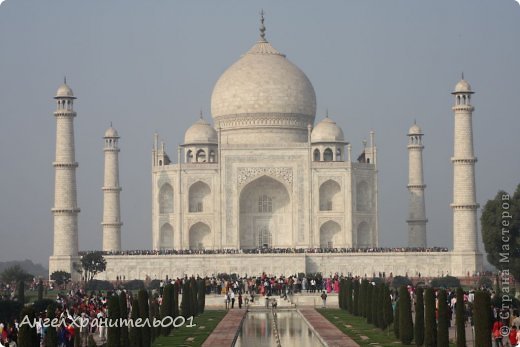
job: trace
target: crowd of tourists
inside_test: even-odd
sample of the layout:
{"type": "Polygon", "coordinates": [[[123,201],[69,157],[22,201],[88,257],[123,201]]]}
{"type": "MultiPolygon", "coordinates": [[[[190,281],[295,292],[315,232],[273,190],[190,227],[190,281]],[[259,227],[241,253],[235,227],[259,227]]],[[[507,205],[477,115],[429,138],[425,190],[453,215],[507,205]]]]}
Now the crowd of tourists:
{"type": "MultiPolygon", "coordinates": [[[[333,253],[372,253],[395,252],[448,252],[448,248],[442,247],[375,247],[353,248],[322,248],[318,247],[312,248],[283,248],[257,247],[259,248],[235,249],[228,248],[222,249],[183,249],[179,250],[171,249],[149,250],[135,250],[113,251],[103,251],[102,255],[171,255],[218,254],[280,254],[333,253]]],[[[95,251],[84,251],[79,254],[83,255],[91,253],[95,251]]]]}

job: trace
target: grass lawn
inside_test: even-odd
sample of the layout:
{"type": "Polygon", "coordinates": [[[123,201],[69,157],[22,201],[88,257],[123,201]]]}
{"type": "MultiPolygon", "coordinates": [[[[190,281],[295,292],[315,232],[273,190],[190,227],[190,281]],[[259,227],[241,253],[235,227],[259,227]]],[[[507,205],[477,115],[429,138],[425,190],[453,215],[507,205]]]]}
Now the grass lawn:
{"type": "Polygon", "coordinates": [[[186,327],[184,326],[173,330],[169,336],[162,336],[157,338],[153,344],[153,347],[157,347],[161,346],[170,347],[195,346],[201,346],[202,344],[222,319],[226,315],[227,311],[221,310],[206,310],[202,315],[195,317],[193,323],[197,325],[194,327],[186,327]]]}
{"type": "MultiPolygon", "coordinates": [[[[383,347],[398,346],[405,346],[397,339],[395,338],[392,325],[388,331],[388,329],[384,331],[370,324],[366,323],[366,319],[362,317],[357,317],[344,310],[336,309],[317,309],[317,311],[336,326],[344,333],[350,337],[361,346],[379,346],[383,347]]],[[[456,346],[451,341],[449,346],[456,346]]],[[[415,345],[413,341],[411,345],[415,345]]]]}
{"type": "Polygon", "coordinates": [[[348,313],[347,311],[338,309],[316,309],[321,314],[336,326],[344,333],[353,339],[361,346],[404,346],[394,337],[393,330],[389,331],[383,331],[366,322],[365,318],[355,316],[348,313]]]}

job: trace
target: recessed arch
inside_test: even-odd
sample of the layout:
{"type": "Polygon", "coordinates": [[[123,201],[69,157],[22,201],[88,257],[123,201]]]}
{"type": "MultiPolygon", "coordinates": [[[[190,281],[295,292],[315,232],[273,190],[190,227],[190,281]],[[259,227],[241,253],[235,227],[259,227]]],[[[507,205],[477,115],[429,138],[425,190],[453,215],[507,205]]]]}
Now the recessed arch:
{"type": "Polygon", "coordinates": [[[371,208],[370,190],[367,182],[363,180],[363,181],[358,182],[356,186],[356,202],[357,210],[360,211],[369,211],[371,208]]]}
{"type": "Polygon", "coordinates": [[[199,149],[196,153],[196,162],[200,163],[202,162],[206,162],[206,154],[205,150],[201,149],[199,149]]]}
{"type": "Polygon", "coordinates": [[[192,226],[189,230],[189,248],[193,250],[200,249],[205,249],[212,248],[211,235],[211,230],[209,226],[205,223],[201,222],[198,222],[192,226]]]}
{"type": "Polygon", "coordinates": [[[211,195],[211,190],[209,185],[201,181],[198,181],[190,186],[189,191],[189,212],[212,212],[211,195]]]}
{"type": "Polygon", "coordinates": [[[341,187],[339,183],[334,180],[330,179],[321,184],[319,191],[319,211],[337,211],[342,210],[343,204],[343,200],[341,194],[341,187]]]}
{"type": "Polygon", "coordinates": [[[289,247],[293,245],[292,230],[292,204],[289,192],[284,184],[274,178],[264,175],[248,183],[240,192],[239,207],[240,211],[239,216],[239,241],[241,249],[255,248],[267,244],[271,247],[289,247]]]}
{"type": "Polygon", "coordinates": [[[372,245],[371,238],[371,234],[369,224],[363,221],[358,225],[357,232],[357,247],[362,248],[370,247],[372,245]]]}
{"type": "Polygon", "coordinates": [[[187,151],[186,156],[186,162],[189,163],[193,162],[193,153],[191,149],[187,151]]]}
{"type": "Polygon", "coordinates": [[[169,223],[165,223],[161,228],[160,230],[159,241],[160,246],[158,247],[161,249],[172,249],[174,248],[173,239],[174,241],[173,234],[173,228],[169,223]]]}
{"type": "Polygon", "coordinates": [[[173,211],[173,189],[171,185],[168,183],[166,183],[161,186],[159,193],[159,211],[161,214],[168,213],[172,213],[173,211]]]}
{"type": "Polygon", "coordinates": [[[333,161],[333,153],[332,149],[328,148],[326,148],[323,153],[323,161],[333,161]]]}
{"type": "Polygon", "coordinates": [[[320,228],[320,248],[331,248],[335,247],[339,244],[339,240],[341,233],[341,226],[337,222],[333,221],[324,222],[320,228]]]}
{"type": "Polygon", "coordinates": [[[313,160],[316,161],[320,161],[321,157],[320,150],[317,148],[316,148],[313,153],[313,160]]]}

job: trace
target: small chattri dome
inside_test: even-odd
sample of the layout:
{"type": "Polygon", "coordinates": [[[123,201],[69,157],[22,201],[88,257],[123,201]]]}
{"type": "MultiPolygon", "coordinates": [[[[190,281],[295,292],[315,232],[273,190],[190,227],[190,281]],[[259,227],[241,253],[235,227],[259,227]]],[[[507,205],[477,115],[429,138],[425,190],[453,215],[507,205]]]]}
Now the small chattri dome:
{"type": "Polygon", "coordinates": [[[454,93],[472,93],[470,84],[469,84],[466,80],[462,79],[456,84],[454,93]]]}
{"type": "Polygon", "coordinates": [[[327,117],[317,124],[312,131],[311,136],[311,142],[315,143],[320,142],[344,142],[344,135],[342,130],[334,121],[327,117]]]}
{"type": "Polygon", "coordinates": [[[185,144],[217,144],[217,133],[215,129],[207,122],[202,118],[201,118],[191,126],[185,133],[185,144]]]}
{"type": "Polygon", "coordinates": [[[56,95],[56,98],[74,98],[74,95],[72,89],[65,83],[58,88],[56,95]]]}
{"type": "Polygon", "coordinates": [[[422,130],[415,122],[410,128],[408,134],[413,135],[422,135],[422,130]]]}
{"type": "Polygon", "coordinates": [[[111,126],[106,130],[104,137],[107,138],[119,138],[119,136],[117,130],[111,126]]]}

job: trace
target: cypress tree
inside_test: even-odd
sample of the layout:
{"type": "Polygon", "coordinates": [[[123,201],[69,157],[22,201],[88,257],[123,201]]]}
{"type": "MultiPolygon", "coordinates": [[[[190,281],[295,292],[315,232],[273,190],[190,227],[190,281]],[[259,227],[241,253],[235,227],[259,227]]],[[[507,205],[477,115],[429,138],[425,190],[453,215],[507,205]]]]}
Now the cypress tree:
{"type": "Polygon", "coordinates": [[[466,347],[465,324],[465,312],[464,293],[461,287],[458,287],[456,293],[456,308],[455,306],[456,314],[456,320],[457,342],[456,340],[457,347],[466,347]]]}
{"type": "Polygon", "coordinates": [[[449,346],[449,322],[447,298],[446,291],[443,289],[441,289],[438,294],[438,316],[437,339],[437,344],[440,346],[449,346]]]}
{"type": "Polygon", "coordinates": [[[416,346],[422,346],[424,343],[424,331],[425,327],[424,320],[424,307],[423,292],[423,288],[417,288],[416,293],[415,315],[414,334],[414,339],[416,346]]]}
{"type": "Polygon", "coordinates": [[[338,302],[338,306],[340,309],[344,309],[343,304],[343,298],[344,284],[344,280],[345,279],[341,278],[339,284],[338,302]]]}
{"type": "Polygon", "coordinates": [[[379,302],[379,286],[373,284],[372,297],[370,298],[372,303],[371,307],[372,311],[371,315],[372,317],[372,323],[375,327],[379,327],[379,322],[377,313],[379,302]]]}
{"type": "Polygon", "coordinates": [[[38,335],[37,337],[36,327],[29,327],[34,322],[35,318],[35,313],[33,307],[24,307],[21,312],[20,317],[20,324],[18,336],[18,347],[30,347],[39,346],[38,335]],[[25,322],[29,321],[30,324],[21,324],[24,320],[25,318],[25,322]]]}
{"type": "Polygon", "coordinates": [[[353,285],[352,278],[349,277],[347,280],[347,287],[346,285],[347,291],[346,290],[347,300],[347,309],[349,313],[353,314],[353,300],[352,295],[353,295],[352,291],[353,289],[353,285]]]}
{"type": "Polygon", "coordinates": [[[119,297],[116,295],[112,295],[108,300],[108,319],[107,342],[107,347],[120,347],[120,340],[121,336],[120,331],[120,327],[118,323],[120,316],[120,312],[119,297]]]}
{"type": "Polygon", "coordinates": [[[170,289],[173,293],[173,300],[171,300],[173,307],[172,309],[173,315],[172,315],[174,319],[179,316],[179,284],[176,282],[173,287],[173,292],[171,287],[170,289]]]}
{"type": "Polygon", "coordinates": [[[360,288],[360,284],[358,279],[355,279],[353,283],[354,286],[353,291],[353,296],[354,294],[353,301],[354,299],[353,306],[353,314],[357,316],[359,316],[359,310],[358,312],[359,304],[359,298],[360,288]]]}
{"type": "Polygon", "coordinates": [[[74,330],[74,347],[82,347],[81,344],[80,328],[79,327],[75,327],[74,330]]]}
{"type": "Polygon", "coordinates": [[[383,302],[384,310],[383,315],[384,313],[385,328],[390,326],[393,322],[394,320],[393,313],[392,300],[390,294],[390,290],[387,284],[385,282],[384,287],[384,298],[383,302]]]}
{"type": "Polygon", "coordinates": [[[359,297],[357,303],[357,310],[358,316],[364,317],[363,316],[363,307],[365,298],[364,295],[366,293],[363,293],[363,279],[360,283],[358,279],[359,285],[358,295],[359,297]]]}
{"type": "Polygon", "coordinates": [[[383,329],[383,330],[387,327],[384,317],[384,303],[385,287],[384,283],[381,283],[377,286],[379,286],[378,295],[378,301],[377,310],[378,324],[379,328],[383,329]]]}
{"type": "Polygon", "coordinates": [[[201,278],[200,278],[197,283],[198,287],[197,302],[198,300],[198,313],[201,314],[204,312],[205,306],[205,297],[206,293],[205,286],[205,280],[201,278]]]}
{"type": "Polygon", "coordinates": [[[366,292],[367,300],[365,310],[366,315],[366,319],[367,323],[371,324],[373,323],[372,310],[372,302],[371,297],[372,299],[372,293],[374,289],[372,285],[373,284],[368,283],[367,288],[367,294],[366,292]]]}
{"type": "Polygon", "coordinates": [[[399,290],[399,332],[400,338],[403,344],[409,345],[413,339],[413,324],[411,310],[411,303],[410,296],[408,292],[407,287],[403,285],[399,290]]]}
{"type": "Polygon", "coordinates": [[[21,280],[18,282],[17,289],[17,293],[18,301],[23,304],[25,304],[25,284],[23,280],[21,280]]]}
{"type": "MultiPolygon", "coordinates": [[[[47,329],[46,333],[44,338],[45,346],[54,347],[58,345],[57,331],[55,327],[51,326],[50,325],[47,329]]],[[[48,317],[51,323],[54,318],[55,318],[56,304],[52,303],[48,305],[46,313],[47,319],[48,317]]]]}
{"type": "MultiPolygon", "coordinates": [[[[149,317],[149,311],[148,292],[142,288],[138,293],[139,309],[139,315],[144,323],[149,317]]],[[[141,329],[141,343],[142,347],[150,347],[151,343],[151,327],[147,324],[143,324],[143,326],[141,329]]]]}
{"type": "Polygon", "coordinates": [[[366,313],[367,308],[367,304],[368,300],[369,300],[367,290],[368,292],[368,281],[364,278],[361,283],[360,294],[360,298],[361,304],[360,309],[360,314],[361,316],[366,318],[367,316],[367,311],[366,313]]]}
{"type": "Polygon", "coordinates": [[[150,304],[150,316],[149,316],[151,324],[151,342],[155,341],[156,337],[160,336],[160,331],[161,331],[160,327],[156,327],[152,324],[155,320],[160,319],[159,311],[159,307],[157,302],[155,298],[152,298],[150,304]]]}
{"type": "Polygon", "coordinates": [[[435,296],[434,292],[432,288],[427,288],[424,293],[425,315],[425,324],[424,347],[437,347],[437,325],[435,311],[435,296]]]}
{"type": "Polygon", "coordinates": [[[399,327],[400,329],[399,318],[400,315],[399,310],[399,299],[397,299],[395,307],[393,322],[394,322],[393,328],[395,337],[398,339],[400,338],[400,334],[399,327]]]}
{"type": "MultiPolygon", "coordinates": [[[[130,347],[140,347],[142,346],[141,341],[141,328],[134,326],[130,328],[129,333],[129,339],[130,347]]],[[[135,323],[139,316],[140,309],[139,308],[139,303],[137,299],[132,300],[131,316],[131,320],[135,323]]]]}
{"type": "Polygon", "coordinates": [[[476,291],[475,295],[474,306],[473,304],[474,316],[475,340],[475,347],[491,347],[492,345],[491,338],[490,338],[492,330],[492,324],[490,312],[490,307],[491,303],[489,294],[484,291],[476,291]]]}
{"type": "Polygon", "coordinates": [[[191,309],[190,300],[190,295],[189,280],[187,279],[184,283],[182,287],[182,297],[181,306],[182,316],[186,319],[191,316],[192,316],[190,309],[191,309]]]}
{"type": "MultiPolygon", "coordinates": [[[[161,319],[164,319],[165,317],[172,316],[172,311],[173,305],[171,301],[172,301],[172,292],[169,288],[173,289],[173,285],[171,284],[167,284],[163,289],[163,295],[162,302],[160,308],[160,313],[161,319]]],[[[162,326],[161,329],[161,333],[163,336],[167,336],[170,334],[172,326],[170,325],[166,325],[168,326],[162,326]]]]}
{"type": "Polygon", "coordinates": [[[44,290],[43,281],[40,279],[38,283],[38,301],[44,300],[43,299],[43,292],[44,290]]]}
{"type": "Polygon", "coordinates": [[[191,277],[190,282],[190,304],[191,308],[190,309],[191,313],[194,317],[198,315],[198,297],[197,299],[198,293],[198,288],[197,283],[194,277],[191,277]]]}
{"type": "MultiPolygon", "coordinates": [[[[123,290],[119,296],[119,301],[120,317],[124,319],[128,319],[128,313],[127,298],[126,294],[123,290]]],[[[129,329],[127,325],[124,325],[120,327],[120,343],[122,347],[128,346],[129,344],[129,329]]]]}

